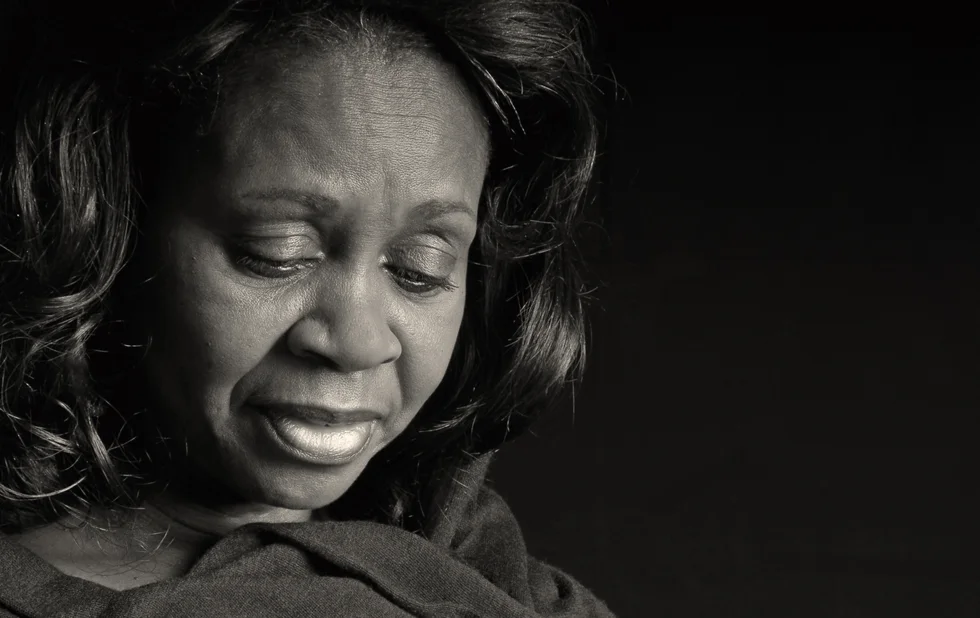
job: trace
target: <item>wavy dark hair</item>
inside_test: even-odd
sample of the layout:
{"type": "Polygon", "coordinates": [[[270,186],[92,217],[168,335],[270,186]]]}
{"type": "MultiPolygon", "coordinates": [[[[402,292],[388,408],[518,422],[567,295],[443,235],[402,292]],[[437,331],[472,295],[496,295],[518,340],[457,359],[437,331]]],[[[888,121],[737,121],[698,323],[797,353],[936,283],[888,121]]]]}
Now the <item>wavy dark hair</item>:
{"type": "Polygon", "coordinates": [[[426,508],[452,485],[454,470],[521,434],[581,371],[585,344],[584,290],[575,238],[588,197],[597,148],[593,77],[586,60],[587,19],[572,3],[548,0],[393,1],[265,0],[110,2],[84,3],[51,0],[31,4],[18,55],[8,70],[17,76],[18,92],[2,113],[0,163],[0,507],[6,526],[23,527],[96,506],[134,506],[153,481],[144,426],[132,421],[140,402],[126,400],[118,388],[146,348],[126,302],[147,274],[139,259],[139,230],[147,202],[152,202],[154,177],[173,135],[200,135],[257,58],[295,55],[365,39],[392,50],[428,48],[454,64],[482,103],[491,135],[491,158],[480,206],[479,236],[473,247],[464,322],[446,377],[406,432],[375,457],[355,484],[330,510],[331,517],[374,519],[425,532],[426,508]]]}

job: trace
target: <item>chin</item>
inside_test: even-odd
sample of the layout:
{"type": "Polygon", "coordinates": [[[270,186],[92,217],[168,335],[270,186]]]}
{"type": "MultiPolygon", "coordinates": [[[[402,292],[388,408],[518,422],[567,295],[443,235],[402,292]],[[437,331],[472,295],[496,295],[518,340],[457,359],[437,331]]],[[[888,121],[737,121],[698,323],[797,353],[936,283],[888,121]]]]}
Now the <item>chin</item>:
{"type": "Polygon", "coordinates": [[[273,470],[253,471],[254,485],[243,492],[249,501],[283,509],[307,511],[321,509],[328,506],[342,497],[350,488],[361,474],[370,458],[365,458],[340,466],[320,467],[312,469],[305,467],[290,466],[273,470]]]}

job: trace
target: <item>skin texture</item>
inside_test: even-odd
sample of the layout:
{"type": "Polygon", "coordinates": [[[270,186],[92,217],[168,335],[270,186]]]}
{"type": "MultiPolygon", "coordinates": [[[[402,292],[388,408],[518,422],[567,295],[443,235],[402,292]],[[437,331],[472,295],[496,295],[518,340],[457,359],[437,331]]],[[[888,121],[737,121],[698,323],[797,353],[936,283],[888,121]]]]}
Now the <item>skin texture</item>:
{"type": "Polygon", "coordinates": [[[487,136],[480,110],[450,66],[420,53],[390,58],[371,51],[326,54],[259,77],[238,92],[188,168],[163,198],[148,226],[160,271],[150,329],[157,334],[146,361],[151,394],[168,435],[186,442],[191,468],[211,482],[229,503],[215,505],[233,518],[285,508],[282,518],[295,519],[336,500],[352,484],[372,456],[403,431],[442,380],[455,344],[463,313],[468,250],[475,237],[477,210],[486,168],[487,136]],[[368,409],[383,415],[366,451],[349,464],[331,466],[308,463],[281,452],[266,436],[265,421],[249,404],[257,398],[342,409],[368,409]],[[288,261],[280,266],[256,260],[288,261]]]}
{"type": "MultiPolygon", "coordinates": [[[[178,574],[207,540],[250,522],[300,521],[343,495],[373,456],[404,430],[443,379],[463,316],[468,251],[477,233],[477,209],[487,165],[488,134],[479,106],[451,66],[422,51],[394,56],[359,46],[291,60],[287,65],[259,65],[250,79],[233,88],[209,135],[178,160],[163,184],[168,189],[151,201],[151,213],[140,240],[157,271],[147,318],[154,339],[145,361],[146,398],[192,483],[178,484],[155,499],[138,527],[152,548],[155,533],[170,528],[168,551],[140,579],[92,574],[107,558],[90,558],[84,574],[65,566],[66,548],[80,540],[47,539],[31,547],[59,568],[119,589],[178,574]],[[372,410],[382,415],[365,450],[349,463],[328,466],[302,460],[275,446],[262,415],[249,405],[258,397],[331,408],[372,410]]],[[[142,560],[128,548],[113,559],[120,564],[142,560]]]]}

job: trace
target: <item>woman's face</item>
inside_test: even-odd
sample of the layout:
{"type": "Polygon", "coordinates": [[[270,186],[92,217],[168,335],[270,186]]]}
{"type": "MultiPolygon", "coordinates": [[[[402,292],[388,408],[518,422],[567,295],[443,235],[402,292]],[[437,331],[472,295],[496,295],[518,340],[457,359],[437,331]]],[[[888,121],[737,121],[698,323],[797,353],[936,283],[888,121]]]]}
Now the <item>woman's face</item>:
{"type": "Polygon", "coordinates": [[[259,70],[227,99],[210,135],[176,164],[167,187],[153,203],[145,231],[150,260],[160,269],[148,317],[154,340],[146,361],[149,405],[177,449],[186,447],[191,471],[246,503],[305,510],[325,506],[343,494],[378,451],[403,431],[443,379],[459,331],[464,305],[468,250],[477,232],[477,209],[487,164],[488,136],[478,105],[450,66],[422,52],[388,61],[364,51],[343,51],[259,70]]]}

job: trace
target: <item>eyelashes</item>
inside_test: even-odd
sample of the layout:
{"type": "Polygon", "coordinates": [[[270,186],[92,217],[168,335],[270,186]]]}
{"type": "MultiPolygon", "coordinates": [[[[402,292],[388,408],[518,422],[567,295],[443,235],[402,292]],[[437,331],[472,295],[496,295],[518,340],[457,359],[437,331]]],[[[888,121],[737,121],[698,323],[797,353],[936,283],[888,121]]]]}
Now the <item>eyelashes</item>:
{"type": "Polygon", "coordinates": [[[280,260],[273,259],[249,253],[240,249],[234,260],[237,265],[257,276],[273,279],[284,279],[292,277],[301,272],[315,267],[319,262],[320,258],[280,260]]]}
{"type": "Polygon", "coordinates": [[[436,276],[414,270],[388,265],[387,268],[389,272],[399,285],[407,291],[418,294],[429,294],[440,290],[445,291],[451,291],[459,287],[447,277],[443,276],[436,276]]]}

